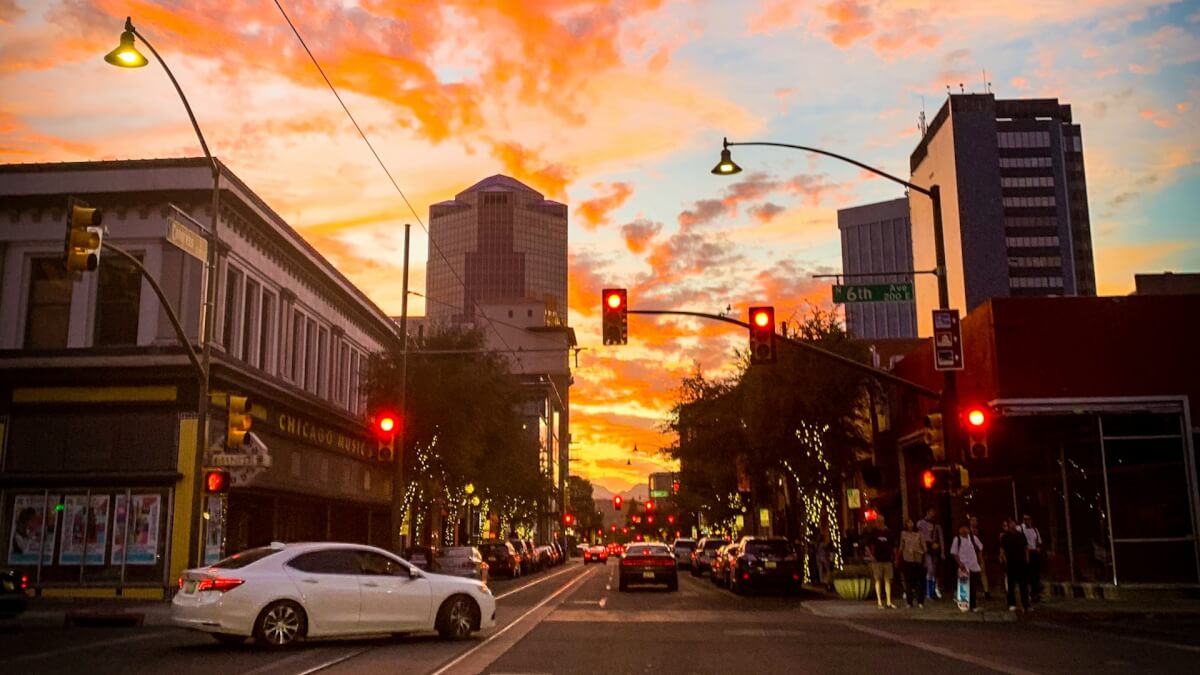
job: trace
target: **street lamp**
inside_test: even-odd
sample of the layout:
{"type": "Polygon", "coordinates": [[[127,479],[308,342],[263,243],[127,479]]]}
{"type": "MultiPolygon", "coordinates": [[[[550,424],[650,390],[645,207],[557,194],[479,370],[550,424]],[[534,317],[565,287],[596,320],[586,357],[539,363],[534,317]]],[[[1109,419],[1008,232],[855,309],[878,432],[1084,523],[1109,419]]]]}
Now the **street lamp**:
{"type": "MultiPolygon", "coordinates": [[[[724,137],[720,160],[711,172],[717,175],[732,175],[740,172],[741,168],[732,160],[730,146],[771,146],[806,151],[834,158],[849,163],[929,197],[932,202],[936,268],[933,273],[937,277],[939,309],[949,309],[948,284],[947,280],[940,185],[932,185],[927,188],[916,185],[878,169],[842,155],[816,148],[799,145],[770,142],[730,142],[724,137]]],[[[956,379],[954,370],[944,370],[944,384],[941,399],[943,419],[957,419],[956,408],[956,379]]],[[[949,440],[957,447],[955,439],[949,440]]]]}
{"type": "MultiPolygon", "coordinates": [[[[185,108],[206,158],[211,166],[213,181],[211,215],[205,278],[205,300],[202,316],[202,366],[200,374],[200,392],[198,404],[198,426],[197,437],[198,447],[193,468],[194,473],[198,478],[203,462],[204,455],[208,450],[208,422],[209,392],[211,376],[211,347],[216,290],[216,272],[219,241],[218,230],[220,165],[210,152],[187,98],[170,69],[151,43],[132,24],[131,17],[127,17],[118,47],[104,57],[106,62],[122,68],[136,68],[146,66],[149,61],[135,47],[135,38],[140,39],[160,63],[177,92],[185,108]]],[[[201,538],[204,534],[198,529],[190,543],[196,564],[203,564],[201,538]]],[[[192,508],[193,513],[199,512],[201,491],[197,489],[194,493],[192,508]]]]}

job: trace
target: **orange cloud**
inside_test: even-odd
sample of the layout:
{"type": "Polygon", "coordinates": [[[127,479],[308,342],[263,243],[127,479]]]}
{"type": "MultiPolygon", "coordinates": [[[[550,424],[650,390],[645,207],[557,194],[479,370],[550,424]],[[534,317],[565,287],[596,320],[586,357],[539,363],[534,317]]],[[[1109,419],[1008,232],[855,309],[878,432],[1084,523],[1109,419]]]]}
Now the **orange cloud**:
{"type": "Polygon", "coordinates": [[[874,26],[870,19],[870,8],[865,4],[858,3],[853,0],[834,0],[836,1],[824,6],[824,15],[833,22],[826,27],[826,33],[837,47],[847,48],[857,41],[867,37],[874,31],[874,26]]]}
{"type": "MultiPolygon", "coordinates": [[[[632,186],[626,182],[614,182],[607,185],[607,194],[582,202],[576,209],[575,213],[582,221],[585,228],[591,230],[608,223],[608,217],[611,212],[624,204],[632,194],[633,190],[632,186]]],[[[593,186],[599,191],[605,186],[599,183],[593,186]]]]}
{"type": "Polygon", "coordinates": [[[1172,125],[1172,120],[1164,113],[1160,113],[1152,109],[1144,109],[1139,111],[1139,115],[1144,119],[1151,121],[1154,125],[1160,128],[1170,128],[1172,125]]]}
{"type": "Polygon", "coordinates": [[[747,24],[750,33],[768,33],[783,30],[800,24],[799,10],[801,5],[793,0],[769,0],[764,2],[758,13],[749,17],[747,24]]]}
{"type": "Polygon", "coordinates": [[[552,199],[565,199],[566,187],[573,178],[574,170],[560,164],[544,165],[536,155],[518,143],[512,142],[503,142],[493,145],[493,154],[502,164],[506,173],[530,185],[552,199]]]}
{"type": "Polygon", "coordinates": [[[639,219],[621,226],[621,233],[628,249],[631,253],[640,254],[644,252],[648,244],[662,229],[662,223],[654,222],[644,219],[639,219]]]}

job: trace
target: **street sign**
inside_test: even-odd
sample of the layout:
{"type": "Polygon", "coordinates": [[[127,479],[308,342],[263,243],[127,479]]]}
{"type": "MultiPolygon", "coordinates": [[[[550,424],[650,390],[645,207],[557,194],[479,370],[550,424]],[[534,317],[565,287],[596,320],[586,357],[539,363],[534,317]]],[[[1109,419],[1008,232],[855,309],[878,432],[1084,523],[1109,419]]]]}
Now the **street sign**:
{"type": "Polygon", "coordinates": [[[847,504],[848,508],[854,509],[861,508],[861,493],[859,489],[855,488],[847,488],[846,490],[847,504]]]}
{"type": "Polygon", "coordinates": [[[272,466],[271,455],[259,454],[252,455],[248,454],[220,453],[216,453],[212,455],[212,465],[222,467],[261,467],[266,468],[272,466]]]}
{"type": "Polygon", "coordinates": [[[833,285],[833,303],[895,302],[913,301],[913,282],[898,282],[900,283],[837,285],[833,285]]]}
{"type": "Polygon", "coordinates": [[[197,233],[174,217],[168,216],[167,221],[168,226],[167,240],[191,256],[203,262],[207,259],[208,242],[203,236],[197,233]]]}
{"type": "Polygon", "coordinates": [[[935,370],[963,370],[963,354],[961,330],[958,309],[933,309],[933,340],[935,355],[935,370]]]}

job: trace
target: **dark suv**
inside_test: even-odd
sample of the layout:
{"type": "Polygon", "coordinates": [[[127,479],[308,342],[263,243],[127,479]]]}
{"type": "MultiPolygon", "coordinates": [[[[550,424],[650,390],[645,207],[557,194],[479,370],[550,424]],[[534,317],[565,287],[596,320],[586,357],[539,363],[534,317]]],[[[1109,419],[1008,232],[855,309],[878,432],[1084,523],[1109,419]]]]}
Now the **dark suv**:
{"type": "Polygon", "coordinates": [[[512,542],[504,542],[498,541],[481,544],[478,548],[489,567],[490,574],[495,576],[502,575],[514,578],[521,575],[521,557],[512,542]]]}
{"type": "Polygon", "coordinates": [[[800,561],[792,544],[784,538],[744,537],[737,546],[736,552],[729,558],[727,571],[728,585],[736,594],[757,588],[769,588],[790,592],[799,591],[802,581],[802,570],[800,561]]]}

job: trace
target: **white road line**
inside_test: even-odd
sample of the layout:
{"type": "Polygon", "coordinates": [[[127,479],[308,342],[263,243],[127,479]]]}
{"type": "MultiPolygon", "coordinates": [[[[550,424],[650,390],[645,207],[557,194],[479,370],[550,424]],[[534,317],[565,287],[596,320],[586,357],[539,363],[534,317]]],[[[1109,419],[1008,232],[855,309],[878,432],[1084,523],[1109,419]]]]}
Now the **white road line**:
{"type": "Polygon", "coordinates": [[[510,590],[502,594],[495,597],[496,601],[513,595],[543,582],[574,570],[576,569],[572,566],[568,568],[524,585],[515,589],[510,590]]]}
{"type": "Polygon", "coordinates": [[[1200,646],[1175,643],[1163,640],[1117,634],[1049,623],[1037,622],[1036,626],[1051,628],[1105,638],[1115,638],[1125,641],[1186,651],[1200,653],[1200,646]]]}
{"type": "Polygon", "coordinates": [[[72,647],[58,648],[51,652],[42,652],[22,655],[6,658],[5,662],[10,664],[25,661],[29,661],[83,651],[98,648],[174,635],[179,635],[174,631],[162,631],[151,633],[139,634],[121,638],[78,645],[72,647]]]}
{"type": "Polygon", "coordinates": [[[862,625],[851,621],[841,621],[840,623],[857,631],[949,658],[1010,675],[1038,675],[1035,672],[1007,665],[972,655],[959,652],[879,629],[862,625]]]}
{"type": "Polygon", "coordinates": [[[297,675],[307,675],[327,669],[356,657],[372,649],[372,647],[366,647],[341,656],[319,665],[313,667],[296,674],[297,675]]]}
{"type": "Polygon", "coordinates": [[[459,656],[430,675],[442,675],[471,655],[488,645],[529,616],[569,589],[580,581],[589,577],[589,572],[585,571],[584,573],[566,583],[559,589],[532,607],[519,617],[508,624],[476,646],[459,656]]]}

